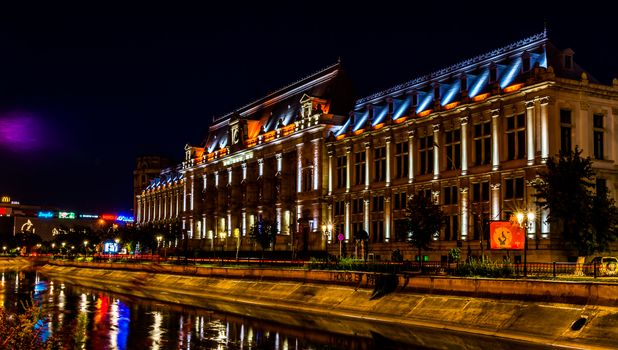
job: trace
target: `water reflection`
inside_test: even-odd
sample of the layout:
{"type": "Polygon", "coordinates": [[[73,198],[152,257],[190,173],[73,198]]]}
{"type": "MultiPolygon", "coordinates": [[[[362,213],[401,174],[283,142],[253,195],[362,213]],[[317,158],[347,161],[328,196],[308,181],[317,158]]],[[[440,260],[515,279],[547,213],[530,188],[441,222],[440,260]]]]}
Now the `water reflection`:
{"type": "Polygon", "coordinates": [[[63,339],[64,348],[83,349],[187,349],[239,349],[244,350],[265,349],[288,350],[311,349],[404,349],[437,347],[448,348],[455,344],[464,345],[469,348],[493,348],[499,350],[506,350],[524,348],[537,349],[541,346],[491,339],[441,330],[411,329],[386,325],[377,333],[375,323],[368,327],[367,323],[338,320],[328,316],[293,315],[280,311],[269,311],[279,323],[232,315],[186,306],[164,304],[131,297],[115,295],[76,286],[53,279],[49,279],[33,271],[3,271],[0,282],[0,306],[11,311],[21,311],[23,302],[40,302],[47,306],[45,310],[46,320],[38,325],[44,338],[54,335],[63,339]],[[340,332],[333,332],[333,325],[338,326],[340,332]],[[297,321],[295,327],[288,321],[297,321]],[[390,338],[380,335],[390,333],[390,338]]]}

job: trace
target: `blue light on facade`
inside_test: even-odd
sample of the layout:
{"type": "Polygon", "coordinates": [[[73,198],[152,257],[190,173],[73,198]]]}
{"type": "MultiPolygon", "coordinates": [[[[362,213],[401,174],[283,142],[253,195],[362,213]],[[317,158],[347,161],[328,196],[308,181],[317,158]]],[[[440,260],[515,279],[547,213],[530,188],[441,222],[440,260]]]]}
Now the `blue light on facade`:
{"type": "Polygon", "coordinates": [[[395,104],[395,111],[392,118],[393,120],[397,120],[398,119],[407,111],[409,106],[411,102],[411,97],[409,97],[400,102],[394,102],[395,104]]]}
{"type": "Polygon", "coordinates": [[[347,130],[348,130],[350,122],[351,122],[351,118],[348,118],[346,122],[335,134],[335,136],[338,136],[345,133],[346,131],[347,130]]]}
{"type": "Polygon", "coordinates": [[[355,131],[359,129],[365,124],[367,120],[369,115],[369,111],[367,109],[363,114],[361,118],[357,121],[355,127],[354,125],[353,131],[355,131]]]}
{"type": "Polygon", "coordinates": [[[473,83],[471,88],[469,92],[469,97],[473,97],[479,94],[486,85],[489,77],[489,69],[487,68],[475,79],[477,80],[473,83]]]}
{"type": "Polygon", "coordinates": [[[507,68],[506,72],[502,77],[500,81],[500,87],[503,88],[511,84],[512,82],[520,71],[522,63],[522,61],[521,57],[516,57],[518,58],[514,59],[510,66],[507,68]]]}
{"type": "Polygon", "coordinates": [[[419,113],[423,111],[428,107],[429,103],[431,103],[433,99],[433,93],[427,93],[418,106],[416,110],[416,113],[419,113]]]}
{"type": "Polygon", "coordinates": [[[457,80],[450,86],[441,101],[441,106],[443,106],[453,101],[453,100],[459,91],[460,89],[461,84],[459,80],[457,80]]]}
{"type": "Polygon", "coordinates": [[[381,110],[376,118],[374,118],[372,125],[373,126],[377,125],[378,124],[383,120],[386,115],[388,111],[388,106],[384,106],[381,110]]]}

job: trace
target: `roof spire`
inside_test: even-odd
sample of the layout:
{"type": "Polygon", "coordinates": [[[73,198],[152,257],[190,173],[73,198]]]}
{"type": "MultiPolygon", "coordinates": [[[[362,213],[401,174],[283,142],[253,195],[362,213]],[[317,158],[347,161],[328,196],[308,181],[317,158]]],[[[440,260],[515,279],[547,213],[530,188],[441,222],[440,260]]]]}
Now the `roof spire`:
{"type": "Polygon", "coordinates": [[[544,18],[544,24],[543,33],[544,37],[547,37],[547,31],[548,23],[547,18],[544,18]]]}

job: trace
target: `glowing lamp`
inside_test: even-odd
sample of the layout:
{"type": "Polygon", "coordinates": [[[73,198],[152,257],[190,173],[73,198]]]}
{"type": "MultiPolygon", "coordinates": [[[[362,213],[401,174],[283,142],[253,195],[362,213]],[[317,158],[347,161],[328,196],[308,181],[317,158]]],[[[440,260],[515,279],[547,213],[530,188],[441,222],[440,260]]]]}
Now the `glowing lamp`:
{"type": "Polygon", "coordinates": [[[458,101],[453,102],[449,103],[444,106],[444,109],[447,110],[454,108],[460,104],[460,102],[458,101]]]}
{"type": "Polygon", "coordinates": [[[424,117],[430,114],[433,111],[430,109],[426,110],[425,110],[417,114],[419,115],[416,116],[420,117],[424,117]]]}
{"type": "Polygon", "coordinates": [[[342,135],[338,135],[336,138],[336,140],[340,140],[346,137],[346,134],[340,134],[342,135]]]}
{"type": "Polygon", "coordinates": [[[502,90],[506,93],[509,93],[517,91],[521,89],[524,85],[523,83],[518,83],[520,84],[514,84],[506,87],[502,90]]]}
{"type": "Polygon", "coordinates": [[[359,129],[353,132],[354,135],[358,135],[362,134],[365,130],[366,129],[363,128],[359,129]]]}
{"type": "Polygon", "coordinates": [[[399,118],[392,121],[396,124],[400,124],[404,122],[409,118],[407,117],[403,117],[399,118]]]}
{"type": "Polygon", "coordinates": [[[380,124],[376,124],[373,128],[375,129],[373,130],[378,130],[382,128],[383,126],[384,128],[385,123],[378,123],[380,124]]]}
{"type": "Polygon", "coordinates": [[[489,98],[490,93],[482,93],[484,94],[480,94],[474,97],[473,96],[473,101],[477,102],[485,100],[488,96],[489,98]]]}

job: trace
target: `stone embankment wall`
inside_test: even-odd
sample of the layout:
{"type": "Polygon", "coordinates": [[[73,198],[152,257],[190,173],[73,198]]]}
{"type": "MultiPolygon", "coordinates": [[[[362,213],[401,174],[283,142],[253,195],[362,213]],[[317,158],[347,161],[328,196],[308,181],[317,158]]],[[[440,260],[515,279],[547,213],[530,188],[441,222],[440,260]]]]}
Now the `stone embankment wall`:
{"type": "MultiPolygon", "coordinates": [[[[300,327],[317,326],[345,331],[340,322],[362,322],[361,329],[367,332],[376,332],[395,340],[410,336],[409,332],[401,330],[407,327],[428,327],[450,332],[466,332],[527,342],[591,348],[618,348],[618,329],[615,325],[618,318],[618,286],[600,283],[572,283],[518,280],[500,280],[413,276],[399,276],[395,277],[363,272],[227,268],[155,265],[90,264],[88,269],[78,264],[53,262],[56,265],[45,265],[39,271],[59,279],[89,287],[161,301],[202,307],[266,319],[300,327]],[[581,329],[573,329],[572,325],[582,318],[586,321],[581,329]]],[[[420,335],[414,342],[418,345],[435,345],[435,336],[425,339],[420,335]]],[[[447,346],[455,346],[460,338],[439,339],[447,346]]]]}

